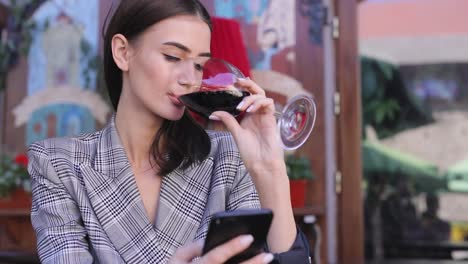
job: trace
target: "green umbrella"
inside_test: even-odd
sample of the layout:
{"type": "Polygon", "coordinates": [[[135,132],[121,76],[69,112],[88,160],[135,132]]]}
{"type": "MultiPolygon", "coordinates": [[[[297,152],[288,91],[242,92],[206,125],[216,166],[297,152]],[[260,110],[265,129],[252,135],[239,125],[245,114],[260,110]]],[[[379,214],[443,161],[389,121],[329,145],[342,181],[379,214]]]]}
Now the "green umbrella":
{"type": "Polygon", "coordinates": [[[373,174],[378,173],[388,175],[390,183],[395,180],[397,175],[406,175],[414,185],[415,189],[420,192],[434,192],[440,190],[446,189],[446,179],[439,174],[437,166],[410,155],[388,147],[378,142],[363,141],[362,146],[363,168],[365,175],[368,177],[373,174]]]}
{"type": "Polygon", "coordinates": [[[453,166],[449,168],[445,174],[446,177],[448,181],[448,188],[450,191],[461,192],[468,192],[468,159],[462,161],[457,163],[453,166]]]}

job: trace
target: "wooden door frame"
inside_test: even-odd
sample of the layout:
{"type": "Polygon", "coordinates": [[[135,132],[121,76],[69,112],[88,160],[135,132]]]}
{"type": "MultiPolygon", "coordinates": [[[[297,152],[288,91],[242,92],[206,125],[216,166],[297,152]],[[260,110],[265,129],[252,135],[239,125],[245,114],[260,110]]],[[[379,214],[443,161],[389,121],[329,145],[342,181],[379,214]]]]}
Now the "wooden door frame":
{"type": "Polygon", "coordinates": [[[339,263],[348,264],[364,263],[364,254],[363,239],[364,235],[363,222],[363,206],[361,185],[362,179],[361,134],[361,105],[360,72],[358,48],[357,13],[358,0],[335,0],[335,13],[339,21],[339,36],[335,41],[336,79],[337,91],[340,95],[340,113],[336,121],[337,168],[341,174],[341,192],[337,194],[338,208],[337,234],[338,246],[338,257],[339,263]]]}

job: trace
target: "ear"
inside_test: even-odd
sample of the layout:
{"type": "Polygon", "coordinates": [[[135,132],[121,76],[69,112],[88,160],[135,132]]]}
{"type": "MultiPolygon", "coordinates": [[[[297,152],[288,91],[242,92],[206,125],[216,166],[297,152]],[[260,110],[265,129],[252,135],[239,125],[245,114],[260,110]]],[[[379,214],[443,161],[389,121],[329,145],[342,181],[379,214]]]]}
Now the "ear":
{"type": "Polygon", "coordinates": [[[113,58],[117,66],[123,71],[128,71],[129,57],[129,44],[126,38],[121,34],[117,34],[115,35],[114,35],[111,42],[113,58]]]}

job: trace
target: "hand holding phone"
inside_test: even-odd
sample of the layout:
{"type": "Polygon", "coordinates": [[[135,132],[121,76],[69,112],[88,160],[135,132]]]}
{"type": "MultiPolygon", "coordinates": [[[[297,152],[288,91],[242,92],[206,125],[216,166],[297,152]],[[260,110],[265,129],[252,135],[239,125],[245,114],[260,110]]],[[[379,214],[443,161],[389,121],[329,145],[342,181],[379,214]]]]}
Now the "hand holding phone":
{"type": "Polygon", "coordinates": [[[272,210],[267,209],[245,209],[240,210],[221,212],[213,215],[209,226],[207,235],[203,249],[203,255],[205,254],[214,248],[225,243],[230,240],[240,235],[244,235],[249,234],[253,236],[254,242],[244,251],[228,260],[226,264],[237,263],[250,259],[263,252],[266,247],[266,240],[273,216],[272,210]]]}

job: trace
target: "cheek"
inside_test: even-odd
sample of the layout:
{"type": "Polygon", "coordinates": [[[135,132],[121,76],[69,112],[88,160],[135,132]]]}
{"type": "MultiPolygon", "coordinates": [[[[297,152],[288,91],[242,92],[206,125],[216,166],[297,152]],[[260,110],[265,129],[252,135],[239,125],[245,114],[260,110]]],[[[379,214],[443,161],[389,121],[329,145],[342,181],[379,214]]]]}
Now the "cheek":
{"type": "Polygon", "coordinates": [[[161,78],[160,77],[164,72],[163,62],[155,55],[144,57],[144,53],[142,56],[143,58],[140,60],[139,67],[142,72],[145,76],[145,77],[149,79],[153,79],[157,77],[161,78]]]}
{"type": "Polygon", "coordinates": [[[169,83],[172,77],[172,72],[167,62],[163,61],[155,56],[148,56],[148,57],[141,59],[135,66],[133,70],[137,81],[143,86],[145,91],[150,91],[153,93],[165,88],[169,83]]]}

